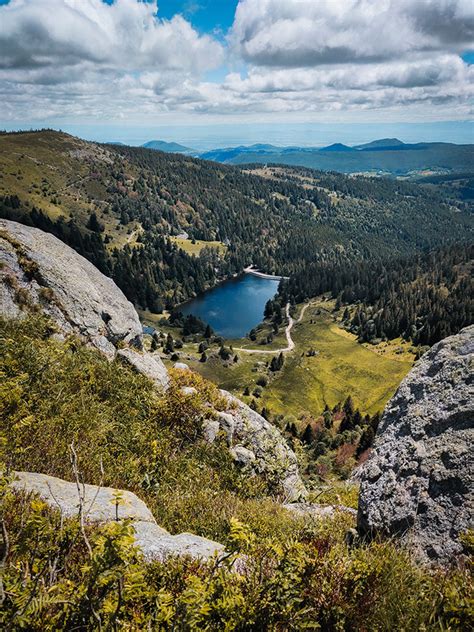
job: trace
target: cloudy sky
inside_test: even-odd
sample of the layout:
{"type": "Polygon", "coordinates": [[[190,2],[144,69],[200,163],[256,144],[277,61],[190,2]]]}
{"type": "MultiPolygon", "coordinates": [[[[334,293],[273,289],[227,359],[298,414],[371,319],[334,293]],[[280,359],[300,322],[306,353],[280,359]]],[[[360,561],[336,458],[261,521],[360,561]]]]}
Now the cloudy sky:
{"type": "Polygon", "coordinates": [[[404,126],[454,140],[472,142],[474,67],[474,0],[158,0],[0,0],[0,126],[7,128],[48,125],[100,135],[120,137],[124,129],[145,129],[144,140],[150,137],[150,129],[176,133],[175,129],[228,130],[238,138],[240,129],[252,130],[252,140],[265,140],[279,129],[281,142],[295,130],[364,130],[404,126]]]}

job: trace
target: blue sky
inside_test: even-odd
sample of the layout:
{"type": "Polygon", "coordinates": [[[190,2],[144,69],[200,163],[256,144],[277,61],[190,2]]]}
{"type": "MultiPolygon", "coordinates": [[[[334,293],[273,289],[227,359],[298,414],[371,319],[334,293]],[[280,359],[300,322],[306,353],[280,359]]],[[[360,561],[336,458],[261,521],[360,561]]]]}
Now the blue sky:
{"type": "Polygon", "coordinates": [[[232,25],[238,0],[166,0],[159,3],[159,15],[164,18],[171,19],[175,14],[180,13],[184,15],[201,32],[214,32],[219,35],[226,32],[232,25]]]}
{"type": "Polygon", "coordinates": [[[183,142],[202,147],[253,142],[314,145],[337,141],[358,143],[376,137],[396,135],[407,141],[430,140],[473,142],[474,46],[474,3],[470,0],[445,0],[431,3],[420,0],[215,0],[168,0],[144,2],[135,0],[0,0],[0,127],[11,129],[46,126],[57,127],[91,138],[142,142],[152,137],[183,142]]]}

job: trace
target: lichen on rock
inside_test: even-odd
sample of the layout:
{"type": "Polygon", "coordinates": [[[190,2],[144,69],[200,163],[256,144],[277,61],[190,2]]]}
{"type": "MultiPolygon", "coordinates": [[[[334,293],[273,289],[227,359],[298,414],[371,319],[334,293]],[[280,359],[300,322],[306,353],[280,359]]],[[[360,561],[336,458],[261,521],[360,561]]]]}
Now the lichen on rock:
{"type": "Polygon", "coordinates": [[[450,563],[463,552],[462,535],[474,526],[474,460],[471,452],[474,441],[474,326],[471,326],[433,346],[418,362],[402,383],[386,408],[377,433],[374,450],[359,474],[361,485],[358,515],[358,531],[365,536],[381,533],[399,536],[421,560],[440,563],[450,563]]]}

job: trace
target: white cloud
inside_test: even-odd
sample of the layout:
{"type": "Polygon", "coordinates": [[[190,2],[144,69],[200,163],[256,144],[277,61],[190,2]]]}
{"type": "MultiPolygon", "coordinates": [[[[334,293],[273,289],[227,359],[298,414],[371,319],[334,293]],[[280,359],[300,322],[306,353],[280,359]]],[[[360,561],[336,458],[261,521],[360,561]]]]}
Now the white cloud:
{"type": "Polygon", "coordinates": [[[235,51],[249,63],[266,66],[294,67],[361,62],[370,62],[400,58],[414,52],[447,50],[456,51],[463,50],[474,42],[474,3],[470,0],[258,0],[240,0],[231,34],[229,39],[235,51]]]}
{"type": "Polygon", "coordinates": [[[223,62],[224,52],[222,45],[210,36],[199,34],[183,17],[176,15],[170,20],[160,20],[156,14],[156,4],[134,0],[117,0],[110,6],[99,0],[12,0],[8,5],[0,7],[0,91],[3,119],[42,118],[49,116],[109,116],[119,114],[136,113],[137,108],[148,112],[151,105],[158,111],[166,107],[159,102],[156,92],[146,85],[146,76],[151,73],[165,86],[194,78],[197,82],[204,71],[218,67],[223,62]]]}
{"type": "Polygon", "coordinates": [[[134,0],[117,0],[110,6],[99,0],[13,0],[0,9],[0,64],[1,68],[24,69],[72,66],[86,62],[125,71],[142,71],[148,69],[169,69],[192,72],[201,72],[219,65],[223,57],[223,50],[220,44],[208,36],[200,36],[185,19],[178,15],[169,21],[156,19],[156,8],[152,3],[138,2],[134,0]]]}
{"type": "Polygon", "coordinates": [[[131,119],[178,115],[293,115],[382,111],[406,118],[415,114],[435,119],[466,118],[472,115],[474,67],[463,62],[458,53],[472,45],[474,26],[474,3],[466,0],[240,0],[226,47],[211,36],[199,34],[186,19],[178,15],[169,20],[160,20],[155,1],[117,0],[110,6],[99,0],[14,0],[0,8],[0,97],[3,121],[56,118],[131,119]],[[220,67],[228,56],[237,68],[246,63],[243,73],[229,72],[222,81],[205,81],[205,71],[220,67]]]}

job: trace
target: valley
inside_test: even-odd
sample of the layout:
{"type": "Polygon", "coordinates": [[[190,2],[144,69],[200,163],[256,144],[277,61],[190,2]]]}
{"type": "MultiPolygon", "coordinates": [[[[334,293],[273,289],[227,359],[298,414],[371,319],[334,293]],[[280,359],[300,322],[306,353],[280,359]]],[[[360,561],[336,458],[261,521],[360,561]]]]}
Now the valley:
{"type": "Polygon", "coordinates": [[[325,405],[334,406],[350,394],[363,412],[373,413],[381,409],[409,368],[417,350],[472,321],[469,276],[473,261],[469,243],[473,225],[468,198],[458,193],[457,180],[430,181],[424,184],[320,172],[300,167],[251,165],[241,169],[151,149],[89,143],[62,133],[47,131],[0,135],[0,214],[56,234],[113,279],[153,326],[179,340],[183,347],[173,352],[198,371],[272,415],[320,415],[325,405]],[[180,310],[210,324],[218,340],[205,363],[196,345],[175,326],[168,330],[161,314],[172,316],[180,310]],[[278,302],[279,321],[274,315],[258,330],[266,302],[278,291],[279,281],[240,274],[251,263],[262,272],[283,277],[278,302]],[[267,365],[282,351],[285,362],[279,371],[269,372],[267,365]],[[291,337],[285,335],[286,303],[291,304],[291,337]],[[229,362],[218,355],[220,348],[231,349],[236,361],[229,362]],[[245,279],[238,306],[232,297],[245,279]],[[397,281],[403,301],[398,302],[392,288],[397,281]],[[268,382],[263,388],[256,383],[261,371],[268,382]],[[254,340],[244,338],[255,327],[254,340]],[[375,269],[377,283],[370,282],[375,269]],[[328,302],[318,304],[322,295],[328,302]]]}
{"type": "MultiPolygon", "coordinates": [[[[224,343],[230,354],[228,361],[219,356],[220,343],[210,344],[206,352],[206,361],[202,362],[200,348],[203,336],[186,337],[182,347],[176,347],[173,361],[163,355],[165,363],[183,362],[205,377],[249,403],[253,401],[260,411],[264,407],[269,416],[292,415],[297,419],[309,416],[318,417],[323,411],[326,404],[332,408],[351,394],[355,404],[364,413],[374,414],[382,409],[414,362],[414,348],[408,343],[401,340],[373,345],[361,345],[355,336],[342,329],[333,311],[335,301],[319,300],[296,307],[291,335],[295,348],[288,351],[284,325],[270,343],[266,342],[272,328],[268,321],[256,328],[256,339],[226,339],[224,343]],[[284,349],[284,364],[280,371],[273,373],[268,368],[271,359],[279,354],[284,349]],[[267,382],[263,388],[258,383],[267,382]]],[[[142,311],[141,316],[144,323],[176,338],[182,337],[179,328],[166,326],[161,318],[142,311]]]]}
{"type": "Polygon", "coordinates": [[[0,0],[0,597],[0,630],[7,632],[461,632],[474,629],[474,134],[474,3],[467,0],[170,0],[0,0]]]}

